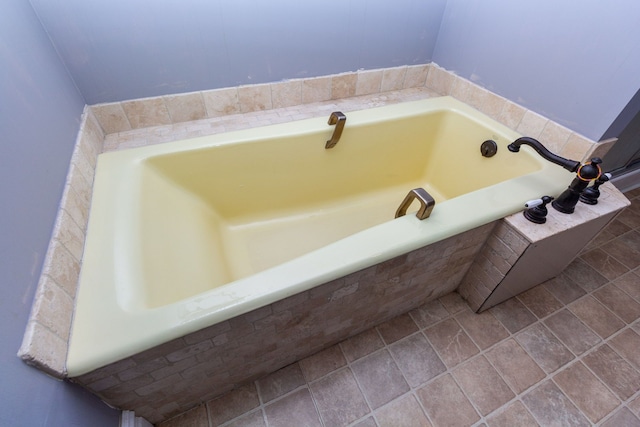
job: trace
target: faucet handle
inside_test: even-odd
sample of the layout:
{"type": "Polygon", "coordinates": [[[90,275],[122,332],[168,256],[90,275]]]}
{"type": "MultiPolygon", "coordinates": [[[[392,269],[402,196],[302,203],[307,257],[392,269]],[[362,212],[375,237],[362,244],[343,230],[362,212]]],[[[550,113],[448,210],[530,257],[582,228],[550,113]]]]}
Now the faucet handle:
{"type": "Polygon", "coordinates": [[[524,215],[526,219],[537,224],[542,224],[546,222],[546,217],[548,213],[546,206],[549,203],[554,199],[550,196],[544,196],[539,199],[531,200],[525,203],[526,210],[523,211],[523,215],[524,215]]]}
{"type": "Polygon", "coordinates": [[[603,162],[600,157],[593,157],[589,163],[586,163],[579,167],[577,173],[578,178],[584,181],[591,181],[597,179],[602,175],[602,171],[599,165],[603,162]]]}

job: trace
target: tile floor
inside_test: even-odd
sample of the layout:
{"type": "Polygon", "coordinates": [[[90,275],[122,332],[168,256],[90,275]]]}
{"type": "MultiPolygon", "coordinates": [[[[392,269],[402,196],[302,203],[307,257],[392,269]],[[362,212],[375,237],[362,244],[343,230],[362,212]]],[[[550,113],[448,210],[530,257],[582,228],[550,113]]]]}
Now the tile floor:
{"type": "Polygon", "coordinates": [[[610,427],[640,426],[640,189],[627,193],[633,204],[602,231],[562,275],[478,315],[473,313],[456,293],[450,294],[234,391],[163,423],[160,427],[259,426],[360,426],[585,426],[594,425],[610,427]]]}

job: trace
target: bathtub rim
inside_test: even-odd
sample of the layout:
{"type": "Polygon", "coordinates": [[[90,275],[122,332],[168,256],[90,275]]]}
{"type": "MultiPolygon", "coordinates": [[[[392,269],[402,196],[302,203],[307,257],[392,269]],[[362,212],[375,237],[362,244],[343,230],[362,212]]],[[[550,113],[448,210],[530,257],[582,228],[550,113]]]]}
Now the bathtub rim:
{"type": "MultiPolygon", "coordinates": [[[[90,238],[95,232],[91,226],[92,221],[101,221],[91,216],[87,234],[85,253],[95,254],[84,259],[80,277],[77,300],[67,360],[67,372],[70,377],[78,376],[171,340],[245,313],[378,263],[504,217],[521,210],[525,200],[542,196],[543,186],[545,194],[556,196],[565,188],[572,175],[556,166],[541,160],[541,170],[439,203],[428,220],[420,221],[412,214],[371,228],[334,243],[288,262],[204,293],[165,306],[135,311],[125,310],[118,303],[114,285],[108,286],[113,277],[96,276],[94,264],[101,258],[110,256],[90,243],[100,239],[90,238]],[[453,218],[458,218],[469,202],[483,213],[464,218],[454,228],[450,223],[453,218]],[[277,285],[265,286],[257,292],[249,287],[257,278],[267,282],[278,281],[277,285]],[[353,260],[353,245],[366,249],[353,260]],[[331,266],[331,271],[326,271],[325,265],[317,265],[318,256],[331,266]],[[118,319],[105,320],[109,313],[118,313],[118,319]],[[390,234],[397,239],[390,248],[389,243],[390,234]],[[220,298],[221,289],[225,301],[212,301],[220,298]],[[381,246],[386,247],[385,255],[380,250],[381,246]],[[96,251],[103,256],[95,256],[96,251]]],[[[261,132],[291,131],[298,129],[310,133],[314,127],[327,128],[325,118],[315,118],[277,125],[179,141],[106,154],[99,160],[98,165],[123,157],[128,158],[130,168],[154,153],[165,153],[202,148],[202,144],[221,145],[253,140],[261,132]]],[[[492,126],[499,126],[515,136],[520,135],[452,97],[440,97],[351,112],[354,119],[361,113],[366,114],[394,111],[398,114],[423,114],[415,108],[423,103],[432,104],[427,108],[451,108],[480,121],[490,121],[492,126]]],[[[103,197],[95,197],[91,211],[100,212],[100,203],[111,203],[103,197]]],[[[97,168],[94,192],[102,191],[103,180],[98,178],[97,168]]],[[[123,165],[120,170],[125,178],[128,173],[123,165]]],[[[376,121],[375,116],[362,121],[376,121]]],[[[126,179],[119,184],[126,186],[126,179]]]]}

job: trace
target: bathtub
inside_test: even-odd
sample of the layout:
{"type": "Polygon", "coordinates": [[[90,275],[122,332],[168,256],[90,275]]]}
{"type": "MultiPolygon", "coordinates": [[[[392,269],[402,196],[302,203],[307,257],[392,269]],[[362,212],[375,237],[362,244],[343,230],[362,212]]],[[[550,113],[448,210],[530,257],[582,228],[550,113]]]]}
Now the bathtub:
{"type": "Polygon", "coordinates": [[[449,96],[352,112],[346,110],[347,122],[339,143],[333,149],[324,148],[333,131],[325,117],[102,154],[98,159],[89,222],[67,362],[68,376],[74,377],[330,281],[491,222],[523,209],[523,202],[546,194],[556,195],[566,188],[573,175],[557,166],[545,161],[528,147],[511,154],[505,146],[520,135],[449,96]],[[414,201],[407,215],[394,219],[394,214],[409,190],[421,186],[437,201],[429,219],[419,220],[414,214],[420,206],[414,201]],[[498,142],[497,155],[483,158],[479,145],[488,138],[498,142]]]}

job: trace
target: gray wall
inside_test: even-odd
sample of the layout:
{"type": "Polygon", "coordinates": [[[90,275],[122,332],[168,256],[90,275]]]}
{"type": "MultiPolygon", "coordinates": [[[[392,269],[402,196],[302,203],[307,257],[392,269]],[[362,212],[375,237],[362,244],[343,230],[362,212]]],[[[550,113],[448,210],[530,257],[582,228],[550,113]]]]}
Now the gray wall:
{"type": "Polygon", "coordinates": [[[58,57],[27,0],[5,0],[0,15],[0,140],[3,148],[0,157],[0,194],[3,198],[0,213],[0,371],[0,426],[118,426],[119,414],[76,386],[55,380],[24,364],[16,355],[21,342],[38,278],[50,236],[80,120],[84,102],[58,57]]]}
{"type": "Polygon", "coordinates": [[[323,75],[342,72],[430,62],[446,0],[397,0],[390,2],[367,0],[348,0],[339,2],[287,0],[255,1],[251,0],[169,1],[142,0],[130,1],[119,0],[107,1],[67,0],[60,2],[45,0],[30,0],[33,5],[80,90],[89,104],[167,94],[323,75]]]}
{"type": "Polygon", "coordinates": [[[637,44],[640,39],[640,2],[633,0],[602,1],[598,0],[564,1],[448,0],[433,58],[440,65],[493,91],[519,103],[593,139],[598,140],[640,87],[640,51],[637,44]]]}

